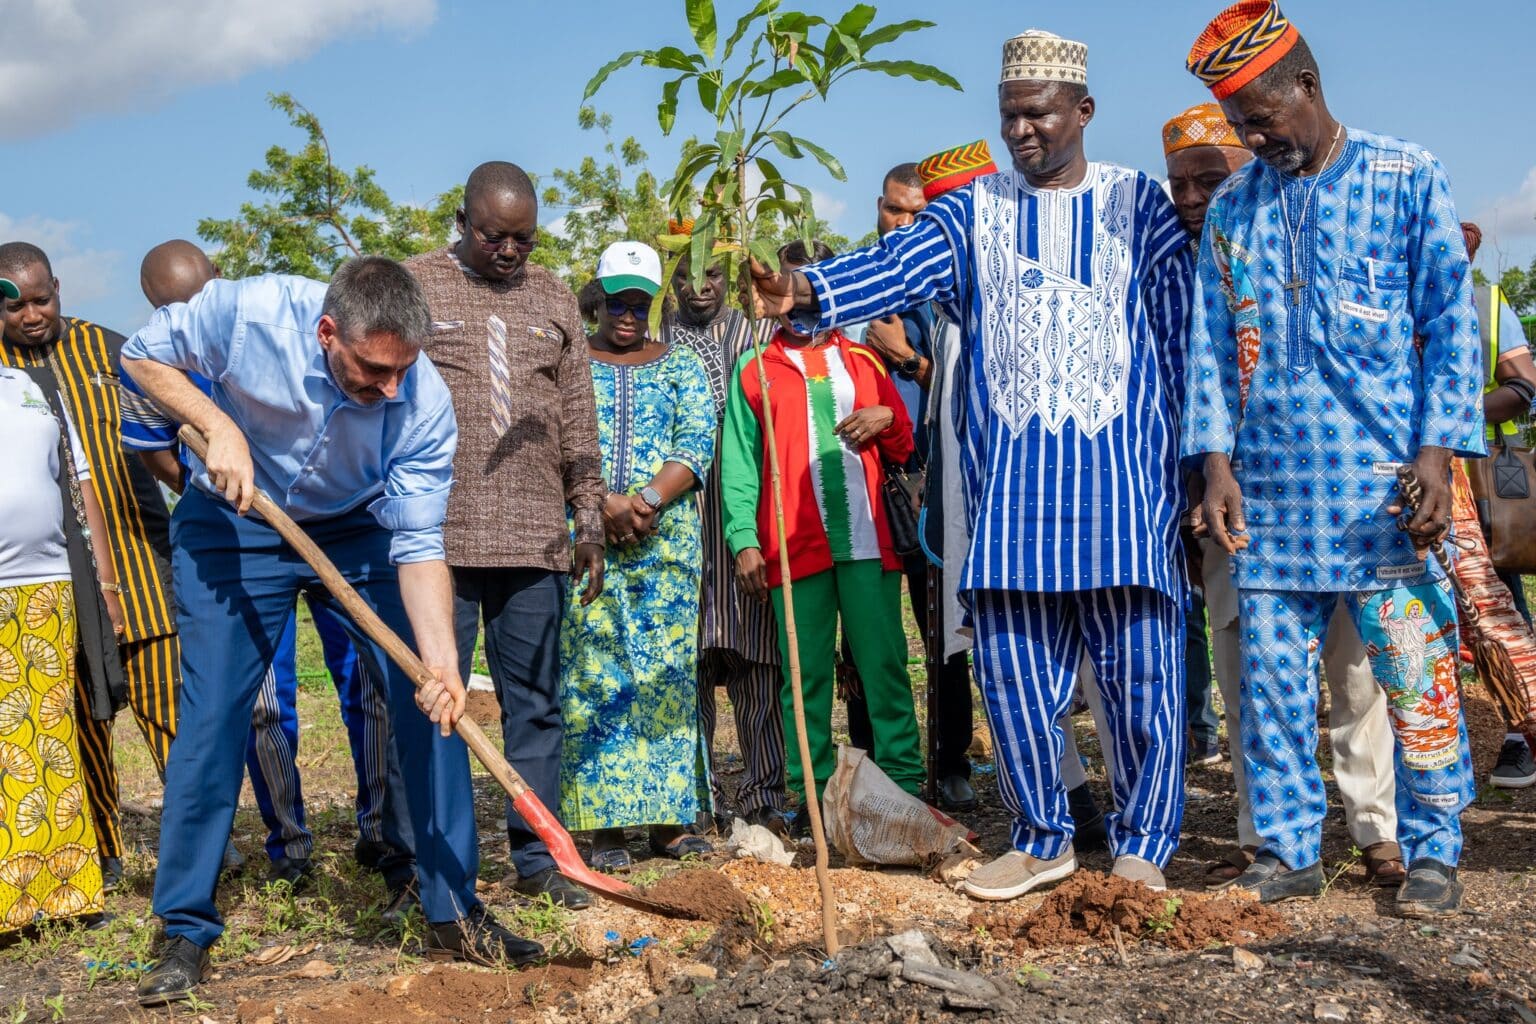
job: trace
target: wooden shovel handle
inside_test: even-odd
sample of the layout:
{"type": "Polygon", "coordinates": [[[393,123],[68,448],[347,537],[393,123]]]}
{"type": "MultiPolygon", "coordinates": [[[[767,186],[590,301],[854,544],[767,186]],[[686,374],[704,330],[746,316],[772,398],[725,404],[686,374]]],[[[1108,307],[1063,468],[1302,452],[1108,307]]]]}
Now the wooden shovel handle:
{"type": "MultiPolygon", "coordinates": [[[[380,619],[309,536],[263,490],[257,488],[251,509],[276,530],[316,573],[329,592],[339,601],[352,619],[411,679],[418,688],[436,678],[404,641],[380,619]]],[[[515,801],[530,788],[495,747],[474,720],[466,714],[456,724],[456,731],[490,773],[515,801]]],[[[200,431],[189,425],[182,425],[179,438],[201,459],[206,459],[208,443],[200,431]]]]}

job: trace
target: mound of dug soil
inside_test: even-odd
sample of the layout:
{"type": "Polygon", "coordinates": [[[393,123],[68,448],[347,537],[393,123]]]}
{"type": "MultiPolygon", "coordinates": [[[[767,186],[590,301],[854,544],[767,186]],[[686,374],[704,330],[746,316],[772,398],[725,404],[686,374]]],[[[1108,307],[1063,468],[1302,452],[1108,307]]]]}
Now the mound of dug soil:
{"type": "Polygon", "coordinates": [[[724,922],[745,918],[750,908],[748,900],[724,874],[710,868],[684,869],[663,878],[653,885],[641,890],[642,897],[668,915],[704,921],[724,922]]]}
{"type": "Polygon", "coordinates": [[[1015,951],[1052,947],[1114,943],[1116,928],[1125,941],[1147,939],[1178,950],[1202,949],[1212,945],[1244,945],[1288,932],[1286,920],[1273,909],[1233,893],[1212,895],[1153,891],[1141,882],[1081,870],[1051,891],[1036,910],[1002,908],[972,912],[967,922],[974,928],[983,928],[996,937],[1013,937],[1015,951]]]}

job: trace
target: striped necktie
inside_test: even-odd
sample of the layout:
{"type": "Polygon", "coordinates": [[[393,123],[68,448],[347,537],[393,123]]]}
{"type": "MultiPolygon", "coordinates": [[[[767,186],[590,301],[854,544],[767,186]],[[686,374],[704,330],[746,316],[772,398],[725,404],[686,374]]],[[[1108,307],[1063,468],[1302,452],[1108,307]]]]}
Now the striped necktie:
{"type": "Polygon", "coordinates": [[[488,349],[491,387],[491,415],[493,428],[498,438],[504,436],[511,426],[511,408],[510,377],[507,353],[507,337],[506,324],[497,316],[493,315],[488,318],[488,349]]]}

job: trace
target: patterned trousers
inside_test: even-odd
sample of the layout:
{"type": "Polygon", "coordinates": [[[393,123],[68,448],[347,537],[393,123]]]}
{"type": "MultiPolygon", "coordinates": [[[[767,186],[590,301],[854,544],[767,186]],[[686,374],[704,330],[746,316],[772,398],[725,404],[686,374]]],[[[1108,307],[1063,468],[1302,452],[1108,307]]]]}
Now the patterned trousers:
{"type": "MultiPolygon", "coordinates": [[[[144,736],[158,774],[163,777],[177,722],[177,698],[180,688],[180,639],[174,634],[122,644],[118,649],[125,666],[130,708],[144,736]]],[[[82,769],[100,853],[104,857],[123,856],[119,800],[119,781],[114,762],[113,721],[97,721],[90,717],[83,673],[76,673],[76,706],[82,769]]]]}
{"type": "Polygon", "coordinates": [[[1113,854],[1135,855],[1165,867],[1176,848],[1182,819],[1185,744],[1183,610],[1179,602],[1148,588],[1122,587],[1063,593],[972,591],[976,639],[974,666],[992,732],[1001,797],[1013,816],[1013,847],[1041,858],[1053,858],[1069,847],[1074,831],[1060,769],[1064,740],[1060,719],[1071,704],[1079,662],[1088,659],[1102,698],[1107,730],[1100,742],[1113,749],[1111,780],[1116,809],[1105,817],[1113,854]]]}
{"type": "MultiPolygon", "coordinates": [[[[712,762],[717,714],[716,687],[723,685],[733,708],[739,745],[745,766],[735,803],[736,812],[744,816],[765,807],[782,812],[785,808],[785,742],[780,691],[782,683],[780,666],[749,661],[732,649],[712,648],[702,651],[699,660],[699,709],[701,729],[712,762]]],[[[712,810],[718,815],[729,805],[712,763],[710,767],[712,810]]]]}
{"type": "MultiPolygon", "coordinates": [[[[296,615],[290,619],[258,694],[246,755],[247,770],[268,837],[265,845],[269,858],[309,858],[313,852],[314,838],[307,826],[301,782],[297,764],[299,733],[297,708],[296,615]]],[[[342,620],[317,601],[309,605],[338,700],[353,759],[357,786],[355,805],[360,842],[387,846],[405,862],[410,862],[409,839],[399,842],[398,835],[407,828],[402,812],[387,835],[384,820],[390,797],[388,784],[391,768],[388,706],[380,679],[370,676],[352,646],[342,620]]]]}
{"type": "Polygon", "coordinates": [[[1242,680],[1240,691],[1242,744],[1254,826],[1263,850],[1295,869],[1318,862],[1327,797],[1317,760],[1318,663],[1336,604],[1342,600],[1365,646],[1374,677],[1386,692],[1387,710],[1394,733],[1398,840],[1408,862],[1427,857],[1455,865],[1463,843],[1458,816],[1476,794],[1457,680],[1458,662],[1455,604],[1448,580],[1353,594],[1240,590],[1242,680]]]}
{"type": "MultiPolygon", "coordinates": [[[[1478,520],[1475,501],[1463,460],[1455,460],[1453,474],[1453,512],[1456,536],[1471,540],[1472,548],[1459,553],[1455,565],[1455,574],[1462,591],[1478,610],[1478,620],[1475,626],[1467,622],[1462,623],[1463,634],[1478,633],[1484,639],[1495,642],[1505,650],[1521,678],[1528,700],[1536,699],[1536,639],[1529,624],[1516,606],[1515,596],[1494,568],[1478,520]]],[[[1509,730],[1519,732],[1536,714],[1536,708],[1505,708],[1500,704],[1509,730]]]]}

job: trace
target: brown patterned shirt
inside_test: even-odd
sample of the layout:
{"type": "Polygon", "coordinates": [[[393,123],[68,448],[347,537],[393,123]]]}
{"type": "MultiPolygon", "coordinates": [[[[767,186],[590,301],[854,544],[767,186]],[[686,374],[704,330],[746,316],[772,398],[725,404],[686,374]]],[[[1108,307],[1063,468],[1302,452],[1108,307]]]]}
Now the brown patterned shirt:
{"type": "Polygon", "coordinates": [[[413,257],[404,263],[424,289],[434,322],[428,353],[452,393],[459,431],[454,478],[443,531],[448,563],[453,567],[538,568],[566,572],[571,569],[571,532],[566,509],[573,515],[575,542],[602,544],[601,504],[604,494],[593,389],[584,330],[574,295],[552,272],[531,263],[514,282],[494,282],[469,272],[448,247],[413,257]],[[492,424],[489,344],[492,316],[504,323],[512,405],[511,428],[499,438],[492,424]]]}

